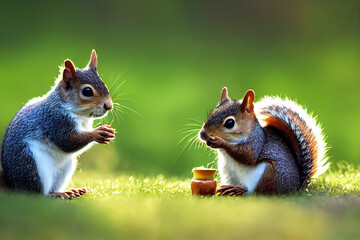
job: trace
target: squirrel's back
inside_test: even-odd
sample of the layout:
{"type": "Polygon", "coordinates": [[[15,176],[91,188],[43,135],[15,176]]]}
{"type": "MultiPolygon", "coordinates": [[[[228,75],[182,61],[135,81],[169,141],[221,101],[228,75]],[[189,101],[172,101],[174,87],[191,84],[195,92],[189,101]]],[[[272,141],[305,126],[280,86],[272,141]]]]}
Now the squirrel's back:
{"type": "Polygon", "coordinates": [[[262,127],[271,126],[281,131],[291,144],[297,158],[300,168],[300,179],[303,184],[307,184],[311,177],[318,176],[326,171],[329,167],[328,158],[326,154],[327,148],[321,128],[311,114],[308,114],[306,110],[296,103],[288,99],[284,100],[278,97],[265,97],[255,104],[255,113],[258,120],[262,127]]]}
{"type": "Polygon", "coordinates": [[[58,126],[61,126],[58,121],[64,121],[69,125],[71,122],[65,111],[61,98],[58,96],[57,92],[52,89],[49,93],[42,97],[32,99],[18,112],[12,120],[7,129],[4,136],[4,144],[3,148],[7,150],[13,145],[23,142],[31,138],[33,139],[39,136],[43,137],[46,133],[52,130],[60,131],[59,130],[58,126]]]}

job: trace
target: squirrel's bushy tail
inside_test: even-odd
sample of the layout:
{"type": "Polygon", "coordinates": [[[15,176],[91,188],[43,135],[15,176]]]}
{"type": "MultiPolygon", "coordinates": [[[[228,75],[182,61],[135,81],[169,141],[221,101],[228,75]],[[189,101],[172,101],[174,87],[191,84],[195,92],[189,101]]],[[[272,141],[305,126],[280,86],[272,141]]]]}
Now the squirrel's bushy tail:
{"type": "Polygon", "coordinates": [[[303,185],[306,185],[309,181],[311,177],[317,177],[326,171],[329,166],[327,154],[327,147],[322,133],[322,129],[310,113],[309,115],[306,110],[296,103],[288,99],[282,99],[278,97],[265,97],[255,104],[255,112],[259,121],[262,126],[271,126],[276,128],[283,132],[290,141],[299,160],[299,166],[301,170],[301,175],[300,177],[303,185]]]}
{"type": "Polygon", "coordinates": [[[0,144],[0,190],[2,190],[6,188],[5,180],[4,178],[2,164],[2,144],[0,144]]]}

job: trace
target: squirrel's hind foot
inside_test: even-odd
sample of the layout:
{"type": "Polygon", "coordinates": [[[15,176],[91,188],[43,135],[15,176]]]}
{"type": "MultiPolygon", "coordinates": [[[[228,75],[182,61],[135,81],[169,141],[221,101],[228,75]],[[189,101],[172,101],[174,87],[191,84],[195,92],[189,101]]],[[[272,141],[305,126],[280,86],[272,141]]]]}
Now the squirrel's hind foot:
{"type": "Polygon", "coordinates": [[[238,196],[243,195],[248,191],[242,188],[242,187],[230,185],[222,185],[217,189],[217,194],[218,192],[219,196],[238,196]]]}
{"type": "Polygon", "coordinates": [[[73,200],[71,199],[77,198],[83,195],[87,192],[86,188],[72,188],[68,190],[63,192],[53,192],[49,194],[50,196],[54,197],[69,200],[73,200]]]}

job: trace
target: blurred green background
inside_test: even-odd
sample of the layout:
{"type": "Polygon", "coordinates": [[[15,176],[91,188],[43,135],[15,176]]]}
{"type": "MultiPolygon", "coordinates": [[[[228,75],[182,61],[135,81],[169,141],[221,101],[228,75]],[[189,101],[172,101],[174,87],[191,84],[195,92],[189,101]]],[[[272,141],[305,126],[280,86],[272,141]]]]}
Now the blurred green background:
{"type": "Polygon", "coordinates": [[[103,174],[125,172],[152,175],[162,173],[166,175],[189,176],[192,168],[212,162],[216,156],[208,150],[186,147],[186,140],[178,144],[188,130],[195,128],[185,124],[196,124],[205,120],[209,111],[217,104],[222,86],[228,86],[230,97],[240,99],[248,88],[254,89],[258,99],[265,95],[288,96],[315,113],[325,129],[332,163],[344,160],[358,166],[360,158],[359,144],[360,128],[359,122],[360,86],[360,6],[359,1],[253,1],[60,1],[1,1],[0,6],[0,105],[0,133],[1,139],[13,115],[31,98],[45,94],[51,87],[65,59],[70,58],[79,69],[87,65],[91,49],[96,49],[99,61],[98,70],[103,79],[113,91],[125,80],[127,81],[112,95],[124,94],[118,102],[137,111],[142,117],[125,108],[121,119],[113,121],[113,125],[118,131],[116,142],[106,146],[96,146],[82,156],[80,162],[82,171],[95,170],[103,174]]]}

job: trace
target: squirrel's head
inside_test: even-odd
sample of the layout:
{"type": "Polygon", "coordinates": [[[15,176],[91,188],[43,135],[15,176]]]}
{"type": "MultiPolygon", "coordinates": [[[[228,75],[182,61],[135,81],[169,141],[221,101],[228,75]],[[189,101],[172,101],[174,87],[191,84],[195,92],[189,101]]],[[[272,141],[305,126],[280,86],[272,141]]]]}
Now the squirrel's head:
{"type": "Polygon", "coordinates": [[[257,121],[254,112],[254,103],[255,94],[253,90],[248,90],[244,96],[242,100],[233,100],[228,97],[228,91],[226,87],[224,87],[221,93],[221,100],[215,108],[209,115],[208,119],[204,124],[200,132],[200,138],[204,141],[208,143],[216,138],[220,138],[231,144],[236,144],[240,142],[248,136],[251,132],[255,126],[257,121]]]}
{"type": "Polygon", "coordinates": [[[97,118],[105,116],[107,112],[113,108],[113,103],[108,89],[98,74],[97,69],[97,64],[98,62],[95,50],[92,51],[89,63],[84,69],[76,69],[70,59],[65,61],[65,67],[62,74],[62,78],[59,84],[60,90],[64,99],[71,107],[71,111],[81,116],[97,118]]]}

